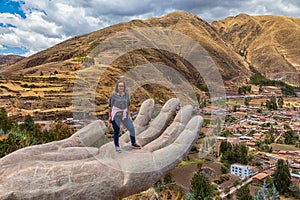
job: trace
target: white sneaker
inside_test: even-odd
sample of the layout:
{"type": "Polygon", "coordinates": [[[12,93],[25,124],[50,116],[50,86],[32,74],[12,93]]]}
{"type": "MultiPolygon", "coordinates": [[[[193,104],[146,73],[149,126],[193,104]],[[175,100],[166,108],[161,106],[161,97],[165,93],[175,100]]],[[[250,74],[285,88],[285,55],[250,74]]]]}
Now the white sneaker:
{"type": "Polygon", "coordinates": [[[115,148],[116,152],[121,153],[122,151],[120,147],[116,146],[115,148]]]}

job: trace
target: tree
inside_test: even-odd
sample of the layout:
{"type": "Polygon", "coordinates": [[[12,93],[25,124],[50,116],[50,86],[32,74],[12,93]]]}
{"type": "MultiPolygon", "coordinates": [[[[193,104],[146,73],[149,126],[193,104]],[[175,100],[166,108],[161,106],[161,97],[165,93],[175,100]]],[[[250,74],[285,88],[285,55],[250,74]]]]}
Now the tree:
{"type": "Polygon", "coordinates": [[[296,183],[292,183],[289,188],[290,192],[291,195],[297,199],[300,199],[300,186],[296,183]]]}
{"type": "Polygon", "coordinates": [[[238,94],[242,95],[240,94],[246,94],[246,92],[243,87],[239,87],[238,90],[238,94]]]}
{"type": "Polygon", "coordinates": [[[33,131],[34,129],[34,121],[31,116],[32,115],[26,115],[25,118],[23,125],[23,128],[28,132],[33,131]]]}
{"type": "Polygon", "coordinates": [[[274,183],[276,188],[279,192],[280,194],[284,194],[284,193],[289,191],[289,187],[291,183],[291,176],[288,165],[285,162],[284,164],[284,160],[280,159],[277,162],[276,171],[275,169],[274,176],[274,183]]]}
{"type": "Polygon", "coordinates": [[[278,107],[277,102],[275,96],[273,96],[270,98],[270,102],[268,99],[266,102],[266,107],[270,110],[277,110],[278,107]]]}
{"type": "Polygon", "coordinates": [[[271,97],[270,101],[272,106],[271,110],[277,110],[278,107],[277,102],[275,96],[271,96],[271,97]]]}
{"type": "Polygon", "coordinates": [[[272,200],[280,200],[280,196],[274,184],[272,184],[272,200]]]}
{"type": "Polygon", "coordinates": [[[224,141],[222,141],[220,145],[220,154],[223,154],[227,151],[231,151],[232,150],[232,146],[230,142],[224,141]]]}
{"type": "Polygon", "coordinates": [[[269,192],[267,187],[267,183],[265,179],[262,186],[259,190],[258,190],[255,196],[255,200],[267,200],[269,196],[269,192]]]}
{"type": "Polygon", "coordinates": [[[283,96],[279,96],[277,99],[277,101],[279,108],[282,108],[284,104],[284,101],[283,96]]]}
{"type": "Polygon", "coordinates": [[[262,85],[259,85],[259,91],[258,91],[260,95],[263,91],[263,89],[262,85]]]}
{"type": "Polygon", "coordinates": [[[233,107],[233,112],[236,112],[237,111],[237,107],[239,106],[235,105],[233,107]]]}
{"type": "Polygon", "coordinates": [[[248,91],[250,94],[251,90],[251,85],[245,85],[247,86],[242,86],[238,88],[238,93],[240,94],[244,94],[245,95],[248,91]]]}
{"type": "Polygon", "coordinates": [[[208,200],[212,199],[213,195],[213,187],[210,183],[207,177],[200,172],[197,172],[194,176],[191,181],[191,187],[189,195],[189,199],[194,200],[208,200]]]}
{"type": "Polygon", "coordinates": [[[172,173],[167,173],[164,178],[164,180],[163,180],[165,184],[173,183],[174,182],[172,173]]]}
{"type": "Polygon", "coordinates": [[[257,192],[254,199],[257,200],[278,200],[280,199],[278,191],[277,191],[275,186],[271,180],[272,183],[270,185],[270,181],[268,184],[266,180],[264,180],[264,182],[262,186],[257,192]],[[269,186],[272,185],[272,188],[268,188],[268,186],[269,186]]]}
{"type": "Polygon", "coordinates": [[[236,156],[235,156],[237,160],[236,160],[238,163],[245,164],[245,165],[248,164],[248,148],[245,144],[241,144],[239,145],[235,145],[236,149],[236,150],[233,151],[236,153],[236,156]]]}
{"type": "Polygon", "coordinates": [[[227,129],[223,131],[219,134],[221,135],[219,136],[226,137],[231,134],[230,130],[227,129]]]}
{"type": "Polygon", "coordinates": [[[73,130],[71,129],[65,124],[60,121],[56,121],[54,124],[53,123],[50,131],[49,132],[49,136],[50,134],[52,138],[49,138],[51,142],[52,141],[57,140],[61,140],[71,136],[73,134],[73,130]]]}
{"type": "Polygon", "coordinates": [[[294,144],[296,142],[296,138],[294,130],[291,129],[287,131],[284,133],[284,138],[285,144],[294,144]]]}
{"type": "Polygon", "coordinates": [[[244,144],[237,144],[232,146],[229,142],[223,141],[222,142],[220,148],[220,153],[222,156],[220,161],[227,162],[230,164],[235,163],[248,164],[248,160],[249,158],[248,153],[248,149],[246,145],[244,144]]]}
{"type": "Polygon", "coordinates": [[[266,106],[270,111],[271,109],[271,104],[269,100],[266,100],[266,106]]]}
{"type": "Polygon", "coordinates": [[[6,139],[0,141],[0,158],[14,151],[27,146],[45,143],[51,142],[55,140],[61,140],[71,136],[75,130],[70,128],[66,125],[59,121],[54,123],[50,130],[46,130],[42,131],[40,126],[38,124],[34,124],[34,122],[30,115],[27,115],[24,123],[17,127],[17,124],[11,129],[7,135],[6,139]]]}
{"type": "Polygon", "coordinates": [[[7,111],[3,108],[1,108],[0,117],[0,129],[2,133],[7,134],[12,128],[12,127],[16,125],[16,122],[15,122],[8,117],[7,111]]]}
{"type": "Polygon", "coordinates": [[[244,98],[244,102],[245,106],[247,106],[248,107],[251,100],[249,97],[245,97],[247,98],[244,98]]]}
{"type": "Polygon", "coordinates": [[[238,200],[253,200],[253,198],[250,194],[250,191],[248,185],[244,185],[244,186],[239,189],[238,191],[237,189],[237,195],[236,193],[237,199],[238,200]]]}
{"type": "Polygon", "coordinates": [[[155,190],[158,190],[156,191],[160,192],[169,188],[170,188],[171,184],[174,182],[173,179],[173,175],[171,173],[167,173],[164,178],[161,179],[157,182],[156,182],[154,186],[155,190]]]}
{"type": "Polygon", "coordinates": [[[221,168],[221,172],[224,174],[228,173],[229,169],[224,165],[222,163],[221,168]]]}

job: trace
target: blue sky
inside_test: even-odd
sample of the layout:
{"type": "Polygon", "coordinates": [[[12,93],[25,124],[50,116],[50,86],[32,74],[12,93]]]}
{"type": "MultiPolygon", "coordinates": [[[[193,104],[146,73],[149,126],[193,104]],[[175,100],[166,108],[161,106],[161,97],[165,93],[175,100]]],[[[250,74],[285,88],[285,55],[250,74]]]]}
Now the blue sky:
{"type": "Polygon", "coordinates": [[[0,13],[7,13],[5,12],[12,13],[16,13],[20,15],[24,18],[25,18],[25,15],[20,7],[20,4],[22,4],[22,2],[16,2],[9,0],[2,0],[1,4],[0,5],[0,13]]]}
{"type": "Polygon", "coordinates": [[[195,14],[204,20],[209,22],[222,19],[231,16],[235,16],[241,13],[246,13],[252,15],[278,15],[295,17],[300,18],[300,0],[294,0],[226,0],[174,0],[170,1],[154,0],[131,0],[129,1],[121,0],[26,0],[1,0],[0,5],[0,55],[14,54],[28,56],[48,48],[69,38],[78,35],[92,32],[116,23],[129,21],[133,19],[143,19],[151,17],[159,17],[175,10],[184,10],[195,14]]]}

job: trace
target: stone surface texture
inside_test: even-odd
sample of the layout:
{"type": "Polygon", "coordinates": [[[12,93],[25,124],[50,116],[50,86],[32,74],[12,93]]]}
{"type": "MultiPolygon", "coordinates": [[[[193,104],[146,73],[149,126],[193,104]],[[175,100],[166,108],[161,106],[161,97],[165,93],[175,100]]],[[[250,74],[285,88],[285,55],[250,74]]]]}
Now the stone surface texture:
{"type": "Polygon", "coordinates": [[[14,152],[0,159],[0,199],[37,199],[41,200],[58,199],[103,199],[107,200],[112,199],[119,199],[145,190],[149,188],[167,172],[174,167],[185,157],[196,140],[202,125],[203,119],[199,116],[192,116],[192,106],[184,106],[178,112],[176,109],[180,103],[178,99],[171,99],[165,104],[156,118],[151,119],[151,115],[154,107],[154,101],[150,99],[143,102],[138,115],[134,123],[136,130],[137,141],[143,146],[142,149],[132,149],[128,139],[128,133],[121,136],[120,140],[122,152],[117,154],[111,141],[99,147],[95,147],[95,143],[103,137],[106,129],[105,122],[98,120],[93,122],[66,139],[45,144],[27,147],[14,152]]]}

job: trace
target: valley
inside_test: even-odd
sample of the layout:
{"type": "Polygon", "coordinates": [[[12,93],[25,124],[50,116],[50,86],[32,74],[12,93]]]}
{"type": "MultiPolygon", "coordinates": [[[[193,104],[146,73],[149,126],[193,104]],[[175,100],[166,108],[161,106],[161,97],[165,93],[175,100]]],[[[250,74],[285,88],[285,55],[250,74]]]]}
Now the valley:
{"type": "MultiPolygon", "coordinates": [[[[203,125],[197,141],[186,158],[150,189],[139,194],[129,196],[127,200],[159,198],[168,199],[182,199],[190,191],[194,174],[198,172],[205,175],[212,186],[214,199],[235,199],[239,190],[245,185],[253,197],[262,189],[266,179],[270,191],[273,183],[280,179],[273,178],[279,160],[284,160],[290,172],[291,188],[281,192],[281,198],[295,199],[296,191],[300,183],[300,115],[300,86],[299,61],[300,19],[277,16],[253,16],[242,14],[209,23],[195,15],[182,11],[176,11],[162,17],[131,21],[113,25],[91,33],[76,36],[26,58],[19,56],[0,56],[0,107],[3,111],[0,132],[0,141],[4,142],[12,134],[19,143],[13,141],[14,150],[32,144],[41,143],[69,137],[76,130],[97,119],[107,121],[108,99],[115,86],[116,81],[125,77],[131,85],[131,115],[135,118],[143,101],[152,97],[155,102],[155,110],[152,117],[158,114],[161,107],[168,99],[179,96],[188,103],[195,99],[196,104],[194,112],[203,117],[203,125]],[[193,41],[188,48],[182,47],[180,38],[173,35],[163,34],[158,43],[146,40],[146,44],[166,46],[175,51],[167,51],[168,48],[145,48],[135,49],[130,46],[143,40],[147,34],[134,37],[124,36],[116,42],[110,39],[129,30],[138,30],[157,27],[185,35],[193,41]],[[204,62],[200,59],[201,67],[192,65],[191,60],[184,59],[183,55],[188,55],[197,43],[206,52],[192,58],[196,60],[204,55],[210,62],[204,62]],[[226,92],[222,96],[225,106],[217,110],[211,97],[218,93],[220,88],[226,92]],[[103,60],[112,58],[120,53],[114,51],[117,46],[129,49],[107,65],[103,60]],[[18,133],[20,127],[28,122],[28,117],[32,126],[36,125],[36,130],[18,133]],[[15,122],[9,131],[5,123],[8,118],[15,122]],[[39,140],[35,137],[39,134],[45,138],[39,140]],[[242,169],[247,171],[247,175],[239,173],[242,169]],[[223,113],[222,117],[217,117],[218,112],[223,113]],[[102,60],[97,56],[103,52],[102,60]],[[210,88],[208,82],[212,83],[210,88]]],[[[106,131],[107,140],[112,141],[112,128],[106,131]]],[[[104,141],[96,141],[97,145],[104,141]]]]}

